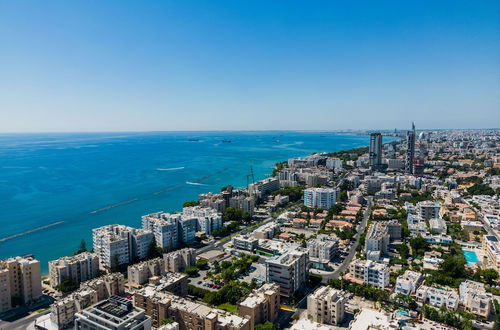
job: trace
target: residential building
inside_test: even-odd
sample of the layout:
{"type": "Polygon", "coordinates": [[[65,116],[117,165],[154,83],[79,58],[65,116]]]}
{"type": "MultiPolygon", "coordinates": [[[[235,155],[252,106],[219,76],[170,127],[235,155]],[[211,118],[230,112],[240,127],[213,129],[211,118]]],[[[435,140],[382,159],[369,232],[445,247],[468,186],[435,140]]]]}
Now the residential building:
{"type": "Polygon", "coordinates": [[[383,254],[386,254],[388,246],[391,240],[397,240],[401,238],[401,227],[400,223],[396,220],[385,221],[375,222],[370,226],[367,234],[365,240],[365,252],[375,251],[379,251],[383,254]]]}
{"type": "Polygon", "coordinates": [[[417,213],[423,220],[428,221],[431,219],[440,217],[439,213],[441,207],[441,203],[437,202],[429,201],[423,201],[418,203],[417,203],[416,207],[417,213]]]}
{"type": "Polygon", "coordinates": [[[407,131],[406,146],[407,148],[405,158],[405,173],[408,174],[413,174],[413,166],[415,155],[415,141],[416,137],[415,128],[414,124],[412,124],[412,130],[407,131]]]}
{"type": "Polygon", "coordinates": [[[22,304],[29,304],[34,302],[42,295],[40,266],[40,262],[30,255],[26,255],[0,260],[0,312],[3,312],[22,304]]]}
{"type": "Polygon", "coordinates": [[[234,247],[234,248],[248,251],[253,252],[253,250],[257,248],[258,244],[258,239],[252,236],[246,235],[239,235],[232,238],[232,243],[234,247]]]}
{"type": "Polygon", "coordinates": [[[429,221],[429,227],[431,231],[432,232],[440,234],[446,234],[447,230],[447,226],[445,220],[441,218],[431,218],[429,221]]]}
{"type": "Polygon", "coordinates": [[[100,268],[105,270],[114,268],[118,266],[133,263],[134,261],[143,259],[147,257],[153,238],[153,232],[146,230],[138,229],[122,225],[113,224],[113,225],[104,226],[99,228],[93,229],[93,243],[94,251],[99,258],[100,268]]]}
{"type": "Polygon", "coordinates": [[[149,283],[142,288],[135,291],[135,294],[146,296],[154,292],[169,292],[178,296],[186,296],[188,293],[188,283],[189,279],[187,275],[182,273],[176,273],[168,272],[161,276],[150,278],[149,283]]]}
{"type": "Polygon", "coordinates": [[[329,286],[321,286],[313,293],[307,296],[307,306],[308,316],[315,322],[331,325],[338,325],[342,323],[344,319],[344,313],[346,300],[347,300],[342,291],[333,288],[329,286]]]}
{"type": "Polygon", "coordinates": [[[178,323],[180,330],[194,329],[201,330],[251,330],[249,317],[243,317],[214,308],[201,303],[192,301],[188,299],[176,296],[168,292],[151,290],[144,294],[134,294],[134,301],[135,306],[145,310],[146,315],[149,315],[152,319],[152,323],[154,327],[159,327],[161,320],[169,318],[178,323]]]}
{"type": "Polygon", "coordinates": [[[321,262],[328,262],[332,260],[338,253],[339,242],[337,238],[332,237],[323,234],[319,234],[316,238],[308,241],[309,259],[317,259],[321,262]]]}
{"type": "Polygon", "coordinates": [[[492,311],[493,302],[493,298],[492,294],[487,292],[483,283],[467,280],[460,284],[459,289],[459,294],[460,302],[466,311],[487,319],[492,311]]]}
{"type": "Polygon", "coordinates": [[[201,232],[207,235],[211,235],[214,230],[219,230],[222,226],[222,214],[211,208],[198,206],[191,207],[183,207],[183,217],[188,218],[196,218],[197,222],[197,231],[201,232]]]}
{"type": "Polygon", "coordinates": [[[417,288],[419,287],[423,280],[422,274],[414,271],[406,270],[404,274],[397,277],[395,289],[395,293],[398,293],[406,295],[411,295],[415,294],[417,288]]]}
{"type": "Polygon", "coordinates": [[[274,283],[265,283],[259,288],[255,289],[242,301],[238,305],[238,314],[241,316],[248,316],[250,319],[250,328],[254,329],[256,324],[259,324],[267,322],[273,322],[277,319],[280,308],[280,287],[274,283]]]}
{"type": "Polygon", "coordinates": [[[82,282],[95,278],[99,273],[99,257],[94,253],[84,252],[73,256],[63,257],[49,262],[49,278],[51,286],[54,288],[61,284],[65,278],[70,279],[73,283],[77,285],[82,282]]]}
{"type": "Polygon", "coordinates": [[[135,264],[128,266],[127,272],[128,274],[128,285],[138,286],[142,285],[147,282],[151,277],[160,276],[164,275],[166,271],[165,268],[165,263],[163,258],[153,258],[155,259],[148,260],[135,264]]]}
{"type": "Polygon", "coordinates": [[[198,226],[198,219],[194,217],[186,217],[182,216],[179,220],[179,238],[181,242],[185,242],[186,243],[193,241],[195,239],[198,226]]]}
{"type": "Polygon", "coordinates": [[[484,262],[485,268],[490,268],[494,269],[498,272],[500,272],[500,246],[498,240],[496,236],[490,235],[484,235],[482,241],[482,249],[484,257],[484,262]]]}
{"type": "Polygon", "coordinates": [[[328,157],[326,160],[326,167],[330,169],[341,169],[343,166],[343,162],[342,160],[338,158],[328,157]]]}
{"type": "Polygon", "coordinates": [[[382,289],[388,286],[389,282],[389,268],[384,264],[369,260],[357,259],[351,263],[349,267],[349,277],[362,282],[366,284],[370,284],[382,289]]]}
{"type": "Polygon", "coordinates": [[[266,282],[272,282],[277,283],[280,287],[280,294],[286,297],[290,297],[306,283],[308,275],[308,266],[309,258],[307,250],[300,248],[295,248],[287,251],[281,255],[266,260],[266,282]]]}
{"type": "Polygon", "coordinates": [[[119,273],[113,273],[96,278],[86,282],[82,282],[78,290],[63,298],[58,300],[50,306],[50,321],[58,328],[65,328],[72,324],[76,313],[91,305],[95,304],[114,295],[122,295],[124,292],[124,276],[119,273]]]}
{"type": "Polygon", "coordinates": [[[370,135],[369,158],[369,165],[371,169],[375,170],[379,169],[382,165],[382,137],[381,133],[371,133],[370,135]]]}
{"type": "Polygon", "coordinates": [[[144,310],[133,306],[133,302],[123,297],[113,296],[106,300],[93,305],[77,313],[76,312],[75,326],[75,330],[85,330],[89,329],[102,330],[151,330],[151,318],[145,315],[144,310]]]}
{"type": "Polygon", "coordinates": [[[253,183],[248,186],[248,189],[251,195],[255,196],[258,198],[264,198],[269,195],[275,191],[279,190],[280,186],[279,184],[279,180],[275,178],[268,178],[263,180],[253,183]]]}
{"type": "Polygon", "coordinates": [[[273,221],[259,227],[253,232],[254,237],[258,239],[271,239],[274,237],[275,233],[279,231],[279,225],[275,222],[273,221]]]}
{"type": "Polygon", "coordinates": [[[170,251],[178,247],[180,243],[179,240],[179,221],[182,215],[178,214],[173,214],[161,212],[146,215],[142,217],[142,228],[145,230],[151,231],[155,237],[156,245],[162,248],[166,251],[170,251]]]}
{"type": "Polygon", "coordinates": [[[309,188],[304,190],[304,205],[311,208],[320,208],[326,210],[331,208],[336,203],[337,197],[337,190],[332,188],[309,188]]]}
{"type": "Polygon", "coordinates": [[[195,265],[196,261],[196,251],[191,248],[185,248],[180,250],[174,251],[163,255],[164,262],[165,266],[165,270],[168,272],[182,272],[187,268],[195,265]]]}
{"type": "Polygon", "coordinates": [[[417,302],[431,305],[431,306],[439,308],[444,307],[448,309],[453,309],[453,310],[458,308],[459,298],[458,294],[454,290],[447,288],[438,288],[430,287],[425,285],[421,285],[416,292],[416,298],[417,302]]]}

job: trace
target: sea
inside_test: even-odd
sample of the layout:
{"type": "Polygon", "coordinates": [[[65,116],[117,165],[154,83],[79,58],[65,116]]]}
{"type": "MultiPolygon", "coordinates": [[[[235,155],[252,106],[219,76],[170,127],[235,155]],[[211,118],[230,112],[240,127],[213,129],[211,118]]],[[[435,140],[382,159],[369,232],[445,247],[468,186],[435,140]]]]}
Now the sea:
{"type": "Polygon", "coordinates": [[[18,255],[33,254],[41,263],[42,273],[47,275],[48,261],[70,254],[78,249],[81,239],[85,240],[89,249],[93,246],[91,232],[93,228],[115,223],[137,227],[141,227],[141,215],[161,211],[169,212],[182,210],[182,202],[197,199],[198,194],[208,192],[219,192],[222,186],[245,187],[253,172],[255,180],[266,178],[271,173],[275,163],[289,158],[306,156],[314,152],[331,152],[369,145],[369,136],[323,132],[261,131],[255,132],[168,132],[120,133],[0,134],[0,259],[18,255]]]}

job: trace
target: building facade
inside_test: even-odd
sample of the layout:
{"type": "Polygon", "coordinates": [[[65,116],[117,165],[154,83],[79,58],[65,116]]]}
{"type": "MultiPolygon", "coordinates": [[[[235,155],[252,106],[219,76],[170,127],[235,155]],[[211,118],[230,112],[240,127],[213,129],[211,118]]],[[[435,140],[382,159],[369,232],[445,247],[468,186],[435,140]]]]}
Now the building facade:
{"type": "Polygon", "coordinates": [[[92,279],[98,276],[99,272],[99,259],[96,253],[84,252],[73,256],[63,257],[49,262],[49,278],[51,286],[54,288],[62,283],[63,279],[67,278],[71,280],[75,285],[85,281],[92,279]]]}
{"type": "Polygon", "coordinates": [[[307,297],[307,307],[308,315],[314,322],[331,325],[338,325],[343,322],[345,309],[346,298],[343,292],[328,286],[321,286],[313,293],[307,297]]]}

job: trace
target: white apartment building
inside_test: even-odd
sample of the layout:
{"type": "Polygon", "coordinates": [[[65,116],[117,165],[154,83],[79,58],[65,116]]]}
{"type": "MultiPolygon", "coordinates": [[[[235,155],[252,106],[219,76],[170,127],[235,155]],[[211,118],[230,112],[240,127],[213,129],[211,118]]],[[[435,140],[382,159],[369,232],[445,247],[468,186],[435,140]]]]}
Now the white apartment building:
{"type": "Polygon", "coordinates": [[[309,188],[304,190],[304,205],[310,208],[319,208],[327,210],[331,208],[336,203],[337,197],[337,190],[332,188],[309,188]]]}
{"type": "Polygon", "coordinates": [[[188,207],[183,208],[183,217],[192,218],[196,218],[198,223],[198,230],[206,234],[207,235],[211,235],[213,231],[222,228],[222,214],[211,208],[206,208],[198,206],[188,207]]]}
{"type": "Polygon", "coordinates": [[[164,263],[166,272],[182,272],[187,268],[195,265],[196,261],[196,251],[191,248],[185,248],[180,250],[174,251],[163,255],[164,263]]]}
{"type": "Polygon", "coordinates": [[[356,280],[360,280],[364,283],[376,286],[377,287],[383,289],[388,286],[389,282],[389,268],[384,264],[368,260],[357,259],[349,265],[349,275],[356,280]]]}
{"type": "Polygon", "coordinates": [[[423,202],[418,202],[416,206],[417,212],[418,215],[423,219],[427,221],[433,218],[439,218],[439,213],[441,206],[442,205],[438,202],[428,201],[421,201],[423,202]]]}
{"type": "Polygon", "coordinates": [[[31,255],[26,255],[0,260],[0,313],[14,308],[11,300],[14,296],[19,298],[19,304],[29,304],[37,300],[42,294],[40,267],[40,262],[32,257],[31,255]]]}
{"type": "Polygon", "coordinates": [[[145,230],[151,231],[154,235],[157,246],[161,247],[166,251],[171,251],[179,246],[179,234],[178,223],[181,216],[180,214],[173,214],[161,212],[146,215],[142,217],[142,228],[145,230]]]}
{"type": "Polygon", "coordinates": [[[274,283],[265,283],[259,288],[255,289],[242,301],[238,305],[238,315],[245,317],[246,316],[250,317],[250,329],[255,329],[254,325],[264,323],[268,321],[273,322],[277,319],[280,308],[280,287],[274,283]]]}
{"type": "Polygon", "coordinates": [[[248,188],[250,193],[251,194],[258,197],[259,198],[264,198],[275,191],[279,190],[280,189],[279,180],[275,178],[268,178],[263,180],[250,184],[248,188]]]}
{"type": "Polygon", "coordinates": [[[302,286],[306,284],[308,273],[308,268],[309,258],[307,250],[300,248],[296,248],[290,250],[279,256],[272,258],[266,259],[266,282],[274,282],[280,286],[280,294],[283,296],[290,297],[302,286]]]}
{"type": "Polygon", "coordinates": [[[498,240],[495,236],[491,235],[484,235],[482,239],[482,251],[483,249],[485,267],[494,269],[498,272],[500,272],[500,246],[498,240]]]}
{"type": "Polygon", "coordinates": [[[431,218],[429,221],[429,226],[431,231],[440,234],[446,234],[447,230],[447,226],[445,220],[441,218],[431,218]]]}
{"type": "Polygon", "coordinates": [[[101,269],[110,269],[117,266],[131,263],[136,260],[146,258],[153,239],[153,232],[141,229],[137,229],[122,225],[113,224],[113,225],[104,226],[99,228],[93,229],[93,243],[94,251],[99,258],[100,266],[101,269]]]}
{"type": "Polygon", "coordinates": [[[279,230],[279,225],[275,222],[270,222],[257,228],[253,233],[254,237],[258,239],[271,239],[273,238],[275,233],[279,230]]]}
{"type": "Polygon", "coordinates": [[[250,251],[251,252],[258,247],[258,239],[252,236],[246,235],[238,235],[234,237],[233,237],[231,242],[232,242],[234,248],[244,250],[250,251]]]}
{"type": "Polygon", "coordinates": [[[76,255],[64,257],[49,262],[49,278],[51,286],[54,288],[62,283],[63,279],[67,278],[71,279],[74,284],[78,284],[85,281],[92,279],[98,275],[99,271],[99,257],[94,253],[88,252],[84,252],[76,255]]]}
{"type": "Polygon", "coordinates": [[[164,275],[166,272],[165,267],[165,263],[163,258],[153,258],[155,259],[148,260],[132,265],[128,266],[127,272],[128,274],[128,286],[133,285],[138,286],[148,282],[151,277],[164,275]]]}
{"type": "Polygon", "coordinates": [[[459,294],[460,302],[466,311],[474,314],[481,317],[488,318],[492,310],[493,302],[493,297],[491,293],[486,292],[484,284],[474,281],[466,280],[460,284],[459,289],[459,294]]]}
{"type": "Polygon", "coordinates": [[[328,157],[326,160],[326,167],[330,169],[341,169],[343,166],[343,162],[342,160],[338,158],[328,157]]]}
{"type": "Polygon", "coordinates": [[[186,243],[194,240],[196,236],[196,234],[198,227],[198,222],[197,218],[191,217],[186,217],[182,216],[179,220],[179,240],[186,243]]]}
{"type": "Polygon", "coordinates": [[[368,253],[372,251],[379,251],[383,254],[387,253],[387,249],[389,244],[391,240],[396,240],[401,238],[401,227],[400,223],[396,220],[385,221],[375,222],[370,226],[365,240],[365,252],[368,253]]]}
{"type": "Polygon", "coordinates": [[[443,307],[454,310],[458,308],[459,301],[459,297],[457,293],[451,289],[439,288],[430,287],[425,285],[421,285],[416,292],[416,300],[421,303],[428,304],[435,307],[439,308],[443,307]]]}
{"type": "Polygon", "coordinates": [[[151,330],[151,318],[145,315],[145,311],[139,308],[133,306],[133,302],[123,297],[113,296],[106,300],[91,306],[77,313],[75,321],[75,330],[86,330],[90,329],[107,330],[151,330]]]}
{"type": "Polygon", "coordinates": [[[307,297],[307,310],[309,316],[314,322],[331,325],[338,325],[343,322],[345,309],[346,298],[343,292],[335,289],[329,286],[321,286],[313,293],[307,297]]]}
{"type": "Polygon", "coordinates": [[[395,293],[398,293],[406,295],[413,295],[422,282],[423,278],[422,274],[414,271],[406,270],[404,274],[397,277],[395,289],[395,293]]]}
{"type": "Polygon", "coordinates": [[[336,238],[328,236],[329,235],[319,234],[316,239],[310,240],[308,242],[309,257],[312,259],[317,259],[321,262],[328,262],[332,260],[336,256],[338,252],[339,242],[336,238]]]}

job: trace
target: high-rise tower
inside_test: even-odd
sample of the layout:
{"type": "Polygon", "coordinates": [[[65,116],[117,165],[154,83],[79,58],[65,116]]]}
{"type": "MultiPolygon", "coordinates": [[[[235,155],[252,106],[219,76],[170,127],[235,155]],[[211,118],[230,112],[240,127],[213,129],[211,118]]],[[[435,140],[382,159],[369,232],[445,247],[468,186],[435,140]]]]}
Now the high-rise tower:
{"type": "Polygon", "coordinates": [[[407,131],[407,149],[405,161],[405,173],[408,174],[413,174],[413,166],[415,155],[415,139],[416,135],[415,130],[415,125],[413,121],[412,124],[412,130],[407,131]]]}
{"type": "Polygon", "coordinates": [[[370,136],[369,159],[369,164],[371,169],[378,169],[381,167],[382,163],[382,137],[381,133],[372,133],[370,136]]]}

